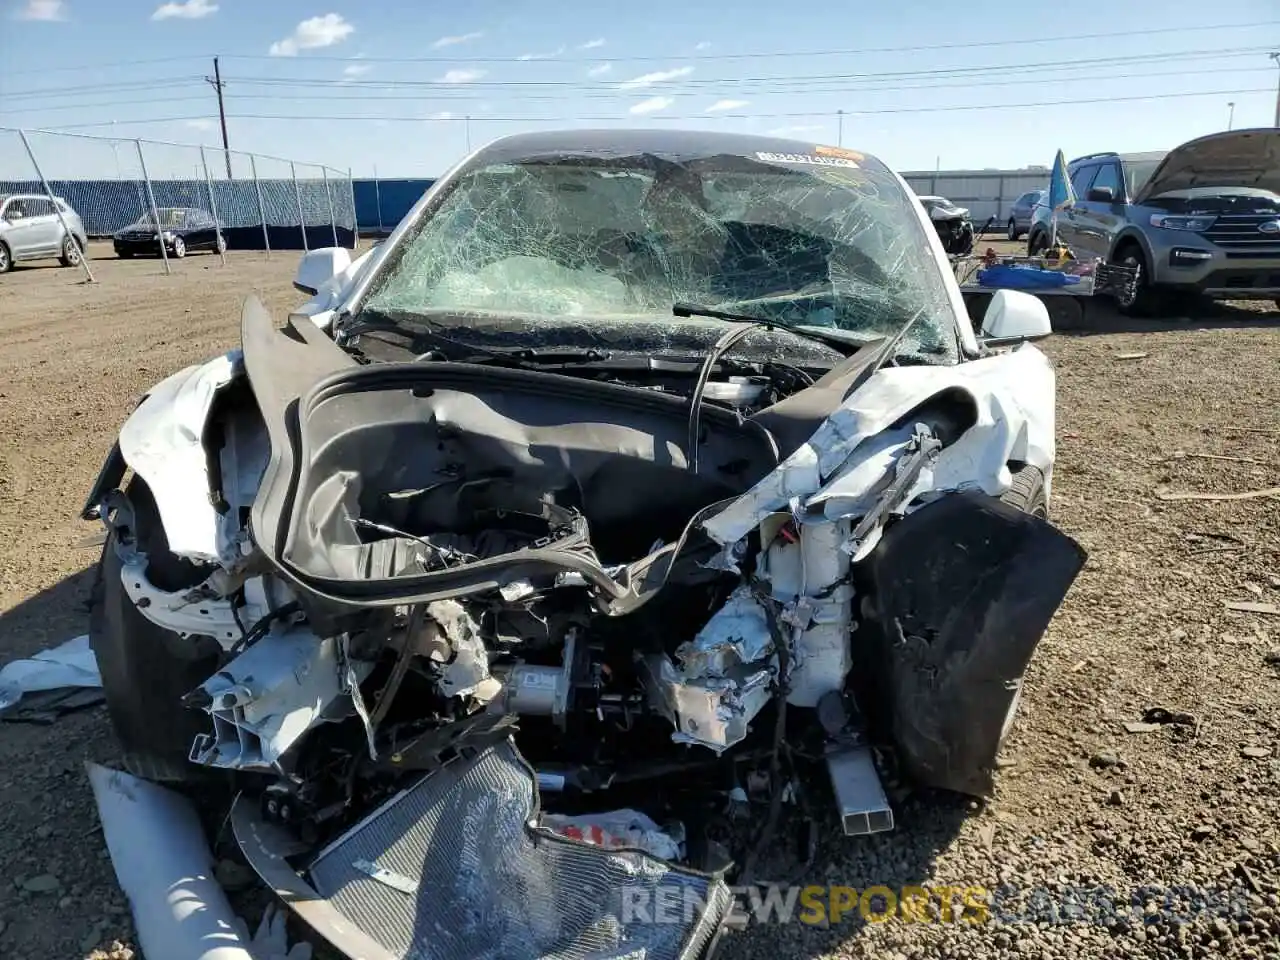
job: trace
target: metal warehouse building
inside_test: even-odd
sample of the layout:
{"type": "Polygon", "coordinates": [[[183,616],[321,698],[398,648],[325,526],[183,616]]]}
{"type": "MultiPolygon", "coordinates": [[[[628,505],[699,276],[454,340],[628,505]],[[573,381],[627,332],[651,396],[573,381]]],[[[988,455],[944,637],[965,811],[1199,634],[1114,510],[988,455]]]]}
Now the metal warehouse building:
{"type": "Polygon", "coordinates": [[[918,195],[938,195],[943,196],[960,206],[969,208],[976,225],[993,216],[999,221],[1007,219],[1011,205],[1022,193],[1037,189],[1047,189],[1050,173],[1048,167],[1030,167],[1021,169],[999,170],[1000,169],[902,172],[902,176],[918,195]]]}

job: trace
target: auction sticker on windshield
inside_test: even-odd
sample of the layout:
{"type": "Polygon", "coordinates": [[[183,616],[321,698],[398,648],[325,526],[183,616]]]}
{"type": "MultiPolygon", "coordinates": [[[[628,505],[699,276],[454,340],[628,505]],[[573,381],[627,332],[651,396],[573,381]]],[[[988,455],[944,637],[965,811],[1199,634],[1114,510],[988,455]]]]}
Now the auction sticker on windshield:
{"type": "Polygon", "coordinates": [[[852,168],[858,168],[858,164],[854,160],[844,157],[831,157],[806,154],[764,152],[756,152],[756,159],[765,162],[803,164],[852,168]]]}
{"type": "Polygon", "coordinates": [[[856,151],[840,147],[834,147],[826,145],[818,145],[813,148],[816,155],[828,157],[841,157],[855,161],[861,161],[865,159],[864,155],[856,151]]]}

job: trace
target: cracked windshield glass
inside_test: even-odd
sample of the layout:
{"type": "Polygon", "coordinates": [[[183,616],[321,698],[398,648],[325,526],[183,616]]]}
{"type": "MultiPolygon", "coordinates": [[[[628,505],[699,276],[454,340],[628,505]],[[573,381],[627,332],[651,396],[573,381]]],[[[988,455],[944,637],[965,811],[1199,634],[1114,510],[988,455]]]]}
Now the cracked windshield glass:
{"type": "Polygon", "coordinates": [[[374,312],[499,316],[554,320],[654,319],[670,322],[673,303],[691,303],[783,325],[834,328],[868,338],[890,335],[918,316],[899,350],[933,362],[955,362],[957,349],[953,314],[936,260],[903,189],[887,171],[862,164],[822,165],[805,154],[790,164],[727,156],[675,163],[650,156],[606,159],[575,157],[487,165],[465,174],[407,238],[365,305],[374,312]]]}

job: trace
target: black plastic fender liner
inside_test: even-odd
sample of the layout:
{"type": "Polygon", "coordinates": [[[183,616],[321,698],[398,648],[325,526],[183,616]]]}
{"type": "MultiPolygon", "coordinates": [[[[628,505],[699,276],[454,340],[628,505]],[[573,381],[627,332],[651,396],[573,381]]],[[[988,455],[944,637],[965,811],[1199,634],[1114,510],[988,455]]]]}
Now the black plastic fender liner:
{"type": "Polygon", "coordinates": [[[1088,555],[1079,544],[1047,522],[975,491],[946,496],[887,527],[879,544],[858,567],[863,590],[862,629],[854,634],[855,658],[862,660],[869,714],[895,746],[904,772],[917,784],[978,796],[988,796],[1004,725],[1034,650],[1088,555]]]}
{"type": "Polygon", "coordinates": [[[252,508],[250,522],[255,541],[272,559],[280,554],[276,537],[282,537],[296,482],[297,407],[300,397],[325,375],[359,364],[305,316],[277,329],[269,312],[257,297],[247,298],[242,311],[241,338],[245,370],[269,435],[271,452],[252,508]]]}

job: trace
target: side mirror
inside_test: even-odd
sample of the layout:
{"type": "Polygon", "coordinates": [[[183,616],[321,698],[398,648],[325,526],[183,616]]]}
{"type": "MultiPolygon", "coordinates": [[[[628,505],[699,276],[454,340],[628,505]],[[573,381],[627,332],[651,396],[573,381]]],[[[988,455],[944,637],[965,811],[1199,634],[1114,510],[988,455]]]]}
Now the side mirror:
{"type": "Polygon", "coordinates": [[[1088,190],[1086,197],[1087,200],[1092,202],[1113,203],[1115,200],[1115,190],[1111,187],[1098,187],[1088,190]]]}
{"type": "Polygon", "coordinates": [[[346,270],[351,264],[350,253],[343,247],[330,247],[310,251],[302,256],[293,284],[295,288],[304,293],[315,296],[323,285],[346,270]]]}
{"type": "Polygon", "coordinates": [[[1012,342],[1039,339],[1052,334],[1052,329],[1048,309],[1040,299],[1026,292],[1011,290],[997,290],[993,295],[983,317],[982,334],[984,342],[1012,342]]]}

